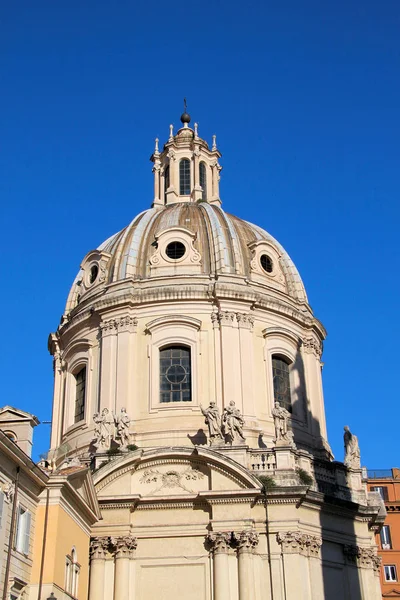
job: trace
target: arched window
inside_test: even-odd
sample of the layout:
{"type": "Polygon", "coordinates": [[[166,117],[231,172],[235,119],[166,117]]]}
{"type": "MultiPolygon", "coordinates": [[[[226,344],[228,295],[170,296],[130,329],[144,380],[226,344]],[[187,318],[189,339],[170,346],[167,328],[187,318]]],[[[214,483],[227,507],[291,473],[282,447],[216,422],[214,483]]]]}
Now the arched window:
{"type": "Polygon", "coordinates": [[[165,169],[164,176],[164,202],[166,205],[167,201],[167,191],[170,185],[170,168],[168,165],[165,169]]]}
{"type": "Polygon", "coordinates": [[[276,355],[272,357],[273,384],[274,392],[274,402],[278,401],[282,407],[291,412],[292,412],[291,394],[290,385],[290,378],[289,367],[290,363],[286,358],[276,355]]]}
{"type": "Polygon", "coordinates": [[[190,195],[191,191],[190,172],[190,161],[187,159],[182,159],[179,164],[180,186],[180,195],[190,195]]]}
{"type": "Polygon", "coordinates": [[[200,185],[202,189],[202,200],[206,200],[207,198],[207,185],[206,170],[206,166],[204,162],[201,162],[199,168],[199,179],[200,185]]]}
{"type": "Polygon", "coordinates": [[[170,346],[160,350],[160,403],[173,402],[186,402],[191,401],[191,363],[190,348],[183,346],[170,346]]]}
{"type": "Polygon", "coordinates": [[[86,385],[86,367],[84,367],[75,375],[76,385],[75,403],[74,422],[76,423],[83,420],[85,416],[85,407],[86,385]]]}
{"type": "Polygon", "coordinates": [[[74,597],[78,597],[78,583],[80,571],[80,565],[77,560],[77,553],[75,548],[72,547],[71,554],[66,556],[65,573],[65,591],[69,594],[74,597]]]}

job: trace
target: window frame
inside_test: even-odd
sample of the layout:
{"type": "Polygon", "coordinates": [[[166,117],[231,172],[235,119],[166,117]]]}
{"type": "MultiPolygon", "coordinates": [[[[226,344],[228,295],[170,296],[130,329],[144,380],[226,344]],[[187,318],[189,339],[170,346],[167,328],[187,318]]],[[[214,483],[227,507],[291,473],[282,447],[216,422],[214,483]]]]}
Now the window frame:
{"type": "Polygon", "coordinates": [[[192,168],[191,161],[187,157],[183,157],[179,162],[179,196],[191,196],[191,166],[192,168]],[[188,169],[183,169],[184,165],[188,165],[188,169]]]}
{"type": "Polygon", "coordinates": [[[29,509],[25,508],[20,504],[18,504],[17,511],[14,545],[15,550],[21,554],[24,554],[25,556],[29,556],[30,542],[30,537],[32,525],[32,514],[29,509]]]}
{"type": "Polygon", "coordinates": [[[272,378],[273,398],[274,404],[278,401],[281,407],[285,408],[287,410],[292,414],[293,412],[293,399],[291,375],[291,369],[293,362],[285,355],[281,353],[273,353],[271,356],[271,372],[272,378]],[[284,363],[287,367],[287,376],[289,388],[289,393],[290,403],[287,405],[280,400],[277,399],[275,395],[274,374],[274,360],[279,360],[284,363]]]}
{"type": "Polygon", "coordinates": [[[75,381],[75,390],[73,410],[73,424],[76,425],[85,421],[87,409],[87,376],[88,372],[87,365],[85,364],[78,368],[73,374],[75,381]],[[79,414],[83,417],[77,419],[78,390],[80,383],[78,380],[78,376],[84,371],[83,390],[83,396],[82,409],[79,414]]]}
{"type": "MultiPolygon", "coordinates": [[[[159,348],[159,382],[160,398],[159,400],[160,404],[170,404],[185,403],[192,402],[193,398],[192,385],[192,364],[191,351],[190,346],[181,344],[179,345],[174,344],[174,345],[169,344],[159,348]],[[162,398],[163,391],[162,389],[162,385],[161,360],[172,360],[179,357],[162,357],[162,352],[166,352],[169,351],[173,352],[174,350],[179,352],[184,351],[188,351],[189,365],[189,383],[190,389],[189,393],[190,397],[189,400],[175,400],[163,401],[162,398]]],[[[185,393],[181,390],[175,390],[175,393],[182,395],[185,393]]],[[[168,392],[170,396],[174,394],[174,390],[170,386],[170,391],[168,392]]],[[[182,360],[183,356],[178,358],[182,360]]],[[[168,382],[172,387],[172,383],[168,382]]]]}
{"type": "Polygon", "coordinates": [[[371,491],[374,491],[379,493],[383,501],[388,501],[388,487],[383,485],[378,485],[380,486],[371,486],[371,491]],[[382,494],[381,492],[380,490],[382,490],[382,494]]]}
{"type": "Polygon", "coordinates": [[[146,324],[147,331],[151,334],[149,338],[147,355],[149,375],[149,413],[155,413],[167,410],[193,411],[198,413],[201,392],[198,374],[200,346],[200,335],[201,321],[192,317],[180,315],[168,315],[156,319],[146,324]],[[160,403],[160,361],[159,350],[168,346],[185,346],[190,349],[191,363],[191,401],[173,402],[160,403]]]}
{"type": "Polygon", "coordinates": [[[382,550],[388,550],[392,549],[392,544],[390,527],[388,524],[384,524],[381,529],[380,534],[380,541],[382,550]],[[383,540],[383,537],[386,537],[387,542],[383,540]],[[384,536],[382,534],[385,532],[384,536]]]}
{"type": "MultiPolygon", "coordinates": [[[[385,582],[398,582],[397,573],[396,565],[390,564],[388,565],[383,565],[384,579],[385,582]],[[387,573],[386,569],[393,569],[394,571],[394,578],[387,578],[387,573]]],[[[389,573],[390,575],[390,570],[389,573]]]]}

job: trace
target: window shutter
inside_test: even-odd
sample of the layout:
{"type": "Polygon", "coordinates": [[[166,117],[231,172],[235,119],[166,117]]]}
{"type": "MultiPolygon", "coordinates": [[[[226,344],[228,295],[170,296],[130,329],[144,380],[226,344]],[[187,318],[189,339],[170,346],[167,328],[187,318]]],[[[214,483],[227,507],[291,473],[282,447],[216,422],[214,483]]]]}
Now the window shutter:
{"type": "Polygon", "coordinates": [[[23,549],[23,553],[27,555],[29,554],[30,539],[31,521],[31,513],[27,510],[24,514],[24,528],[23,549]]]}
{"type": "Polygon", "coordinates": [[[18,506],[17,513],[16,529],[14,545],[17,550],[18,551],[22,551],[21,548],[21,539],[22,541],[21,530],[23,525],[22,520],[23,514],[20,506],[18,506]]]}

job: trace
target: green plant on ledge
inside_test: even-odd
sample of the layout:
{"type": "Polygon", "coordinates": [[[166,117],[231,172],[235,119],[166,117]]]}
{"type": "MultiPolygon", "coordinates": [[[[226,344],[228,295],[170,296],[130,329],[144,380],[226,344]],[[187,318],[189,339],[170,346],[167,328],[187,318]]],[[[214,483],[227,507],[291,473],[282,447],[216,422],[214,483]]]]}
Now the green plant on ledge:
{"type": "Polygon", "coordinates": [[[312,485],[314,481],[312,477],[308,472],[301,468],[297,468],[296,471],[301,484],[308,486],[312,485]]]}
{"type": "Polygon", "coordinates": [[[264,494],[267,491],[272,489],[276,487],[276,483],[272,476],[264,475],[262,475],[258,477],[263,486],[263,490],[264,494]]]}
{"type": "Polygon", "coordinates": [[[138,449],[138,446],[134,444],[130,444],[126,446],[129,451],[134,451],[138,449]]]}
{"type": "Polygon", "coordinates": [[[108,456],[112,456],[120,454],[121,452],[120,448],[116,447],[118,448],[111,448],[106,451],[106,453],[108,456]]]}

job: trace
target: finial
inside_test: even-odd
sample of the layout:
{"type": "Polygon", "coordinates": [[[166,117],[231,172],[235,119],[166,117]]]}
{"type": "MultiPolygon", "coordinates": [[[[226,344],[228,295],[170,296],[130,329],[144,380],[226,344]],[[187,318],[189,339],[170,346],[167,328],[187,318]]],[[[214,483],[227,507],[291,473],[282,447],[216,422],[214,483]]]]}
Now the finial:
{"type": "Polygon", "coordinates": [[[159,153],[159,148],[158,143],[159,145],[159,139],[157,138],[155,138],[155,148],[154,153],[157,154],[159,153]]]}
{"type": "Polygon", "coordinates": [[[198,123],[194,123],[194,135],[197,139],[198,135],[198,123]]]}
{"type": "Polygon", "coordinates": [[[216,135],[213,135],[212,138],[212,151],[217,150],[216,137],[216,135]]]}
{"type": "Polygon", "coordinates": [[[172,141],[173,139],[173,126],[171,123],[169,127],[170,132],[169,135],[169,140],[167,141],[172,141]]]}
{"type": "Polygon", "coordinates": [[[189,114],[187,112],[187,105],[186,98],[184,98],[184,111],[180,119],[184,127],[188,127],[188,123],[190,123],[191,118],[189,114]]]}

